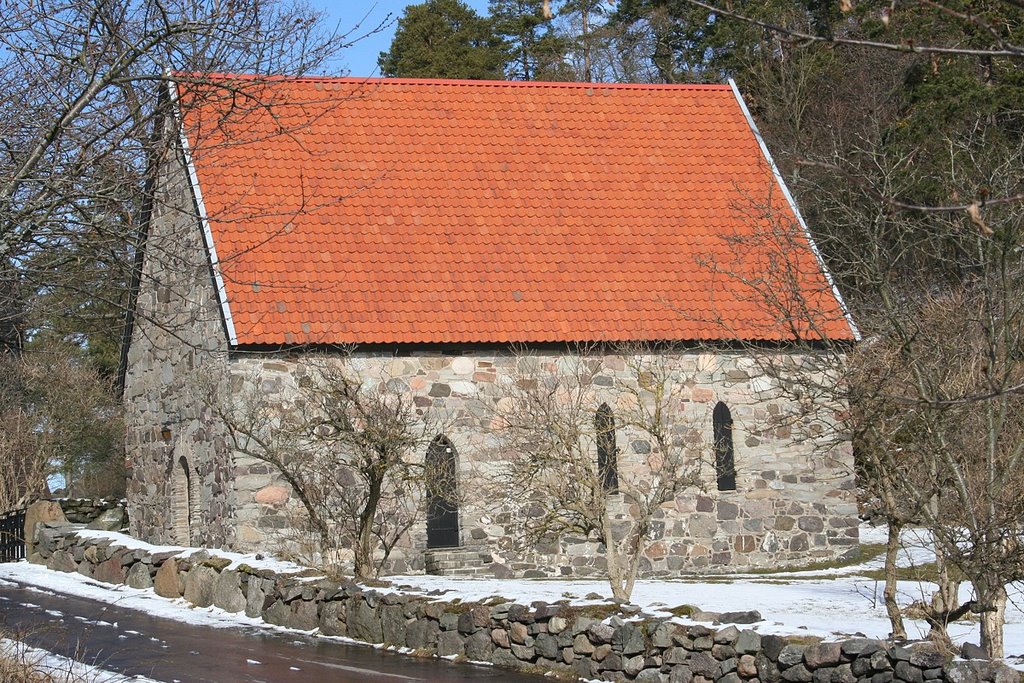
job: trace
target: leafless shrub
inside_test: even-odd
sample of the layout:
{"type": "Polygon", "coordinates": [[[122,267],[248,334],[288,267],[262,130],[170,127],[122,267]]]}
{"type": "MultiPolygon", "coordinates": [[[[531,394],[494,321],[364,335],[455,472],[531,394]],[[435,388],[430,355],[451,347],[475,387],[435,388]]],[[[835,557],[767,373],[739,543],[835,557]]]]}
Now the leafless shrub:
{"type": "Polygon", "coordinates": [[[532,542],[574,532],[603,544],[611,590],[616,600],[626,601],[630,597],[657,511],[686,489],[702,487],[701,467],[708,449],[681,398],[681,391],[697,372],[682,370],[669,349],[622,347],[616,353],[625,359],[625,379],[608,388],[594,383],[606,360],[593,348],[581,348],[562,358],[519,356],[517,375],[496,407],[503,464],[494,481],[506,504],[519,512],[525,538],[532,542]],[[615,432],[620,431],[628,439],[644,439],[650,446],[648,453],[635,459],[617,451],[615,432]]]}
{"type": "Polygon", "coordinates": [[[423,462],[416,460],[416,453],[439,431],[431,419],[417,416],[409,393],[389,388],[387,381],[371,382],[361,379],[345,359],[318,359],[305,366],[306,372],[290,397],[268,396],[260,381],[250,377],[245,390],[213,402],[236,450],[268,464],[283,477],[300,503],[301,532],[307,540],[315,539],[320,556],[327,562],[340,551],[353,552],[356,577],[366,579],[377,575],[393,550],[422,515],[423,491],[428,479],[423,462]]]}

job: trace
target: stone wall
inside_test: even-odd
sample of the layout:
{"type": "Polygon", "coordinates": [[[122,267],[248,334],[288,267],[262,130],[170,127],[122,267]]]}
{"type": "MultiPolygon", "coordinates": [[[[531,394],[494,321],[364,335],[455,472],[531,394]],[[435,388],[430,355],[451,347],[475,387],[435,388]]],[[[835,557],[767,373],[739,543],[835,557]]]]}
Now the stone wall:
{"type": "MultiPolygon", "coordinates": [[[[678,415],[671,418],[673,438],[686,443],[687,459],[702,466],[703,488],[691,487],[657,511],[640,570],[641,576],[666,576],[695,571],[735,571],[753,567],[775,567],[838,558],[856,548],[858,527],[850,444],[833,442],[835,406],[822,405],[811,411],[786,399],[746,352],[670,352],[653,362],[666,362],[678,390],[678,415]],[[713,407],[721,400],[730,407],[734,425],[736,491],[718,491],[711,452],[713,407]]],[[[522,542],[523,511],[496,505],[492,498],[474,497],[501,467],[501,445],[495,434],[496,412],[508,395],[507,386],[522,379],[528,368],[561,368],[582,361],[592,373],[588,390],[595,411],[604,401],[619,415],[627,395],[622,388],[638,381],[623,354],[536,350],[526,355],[500,349],[461,350],[457,355],[426,351],[402,354],[357,352],[345,361],[372,391],[377,386],[404,395],[422,415],[441,415],[458,454],[462,546],[491,556],[490,570],[498,577],[555,575],[580,577],[603,575],[606,565],[596,541],[567,535],[553,542],[527,547],[522,542]]],[[[264,463],[236,454],[234,459],[235,511],[238,527],[236,548],[245,549],[273,548],[296,505],[281,477],[264,463]]],[[[236,354],[231,361],[232,388],[257,387],[270,403],[293,407],[317,357],[236,354]]],[[[619,479],[642,485],[650,480],[650,458],[657,457],[656,445],[639,432],[621,428],[616,431],[619,479]]],[[[393,555],[387,574],[422,570],[426,541],[425,523],[419,523],[393,555]]],[[[628,519],[627,503],[620,494],[611,497],[619,518],[628,519]]],[[[771,361],[798,363],[802,358],[775,352],[771,361]]]]}
{"type": "MultiPolygon", "coordinates": [[[[128,463],[127,493],[132,533],[153,542],[228,547],[234,535],[230,506],[231,474],[228,448],[204,398],[207,385],[216,385],[226,372],[227,340],[218,300],[188,177],[180,161],[180,150],[167,146],[167,160],[157,181],[128,356],[124,391],[128,463]],[[190,487],[182,484],[187,471],[190,487]]],[[[174,136],[174,127],[169,123],[165,135],[174,136]]]]}
{"type": "Polygon", "coordinates": [[[89,524],[108,511],[120,509],[126,513],[127,507],[127,500],[117,498],[98,499],[76,498],[63,498],[56,501],[61,507],[68,522],[76,524],[89,524]]]}
{"type": "MultiPolygon", "coordinates": [[[[535,602],[528,606],[495,599],[481,603],[444,603],[419,596],[279,574],[231,562],[202,551],[190,554],[171,551],[157,553],[120,547],[115,540],[78,538],[76,528],[66,525],[38,525],[36,552],[28,559],[59,571],[78,572],[104,582],[150,588],[166,598],[182,598],[201,608],[213,605],[230,612],[242,612],[278,625],[414,650],[416,655],[430,654],[490,663],[503,668],[559,673],[588,679],[664,683],[921,683],[945,681],[952,683],[1020,683],[1020,674],[998,662],[953,660],[927,643],[899,644],[862,638],[826,643],[813,638],[767,635],[730,625],[715,629],[619,611],[611,606],[581,607],[535,602]]],[[[718,616],[748,623],[761,617],[755,612],[718,616]]]]}

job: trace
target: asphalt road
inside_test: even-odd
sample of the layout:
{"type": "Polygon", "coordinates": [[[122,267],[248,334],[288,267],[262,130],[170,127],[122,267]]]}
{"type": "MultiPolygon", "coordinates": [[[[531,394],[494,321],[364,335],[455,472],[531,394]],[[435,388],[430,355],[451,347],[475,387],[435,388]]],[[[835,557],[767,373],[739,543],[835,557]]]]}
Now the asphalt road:
{"type": "Polygon", "coordinates": [[[121,674],[143,676],[170,683],[311,683],[328,682],[399,683],[422,681],[461,683],[482,682],[537,683],[546,679],[484,667],[430,659],[420,659],[324,639],[242,627],[233,629],[188,625],[135,610],[67,595],[52,594],[25,587],[0,586],[0,627],[28,644],[121,674]]]}

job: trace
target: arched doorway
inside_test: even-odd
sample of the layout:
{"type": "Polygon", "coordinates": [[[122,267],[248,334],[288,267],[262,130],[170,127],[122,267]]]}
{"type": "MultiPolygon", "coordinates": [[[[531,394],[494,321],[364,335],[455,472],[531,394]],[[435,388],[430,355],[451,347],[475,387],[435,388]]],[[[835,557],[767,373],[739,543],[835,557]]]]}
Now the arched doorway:
{"type": "Polygon", "coordinates": [[[442,434],[434,438],[427,450],[425,462],[427,475],[427,548],[446,548],[459,546],[459,514],[457,498],[457,454],[454,446],[447,437],[442,434]]]}
{"type": "Polygon", "coordinates": [[[172,481],[173,542],[180,545],[191,545],[192,530],[193,488],[193,479],[190,473],[186,456],[180,456],[174,466],[172,481]]]}

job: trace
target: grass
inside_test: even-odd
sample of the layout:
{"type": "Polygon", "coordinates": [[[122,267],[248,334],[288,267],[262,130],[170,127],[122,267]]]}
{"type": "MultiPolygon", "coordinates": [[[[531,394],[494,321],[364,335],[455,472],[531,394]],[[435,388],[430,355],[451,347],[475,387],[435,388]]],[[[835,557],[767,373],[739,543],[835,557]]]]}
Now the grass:
{"type": "MultiPolygon", "coordinates": [[[[897,578],[901,581],[928,582],[937,583],[939,578],[938,567],[935,561],[923,564],[909,567],[901,567],[897,568],[897,578]]],[[[864,576],[880,581],[885,581],[884,568],[874,569],[863,572],[864,576]]],[[[953,577],[965,582],[966,578],[961,574],[953,574],[953,577]]],[[[950,571],[955,573],[955,569],[951,567],[950,571]]]]}
{"type": "Polygon", "coordinates": [[[696,612],[701,611],[696,606],[686,604],[663,610],[677,617],[690,617],[696,612]]]}
{"type": "Polygon", "coordinates": [[[614,614],[618,614],[620,610],[619,605],[613,604],[595,604],[597,605],[575,606],[567,606],[562,608],[559,615],[569,621],[579,617],[585,617],[602,620],[614,614]]]}
{"type": "Polygon", "coordinates": [[[70,660],[61,660],[65,663],[57,666],[43,660],[44,655],[26,649],[15,635],[0,632],[0,680],[4,683],[88,683],[89,679],[72,669],[74,663],[70,660]]]}
{"type": "MultiPolygon", "coordinates": [[[[814,561],[803,565],[775,568],[764,568],[749,570],[742,573],[749,575],[771,575],[788,572],[816,572],[853,567],[878,556],[885,552],[886,546],[882,543],[863,543],[859,545],[860,551],[858,555],[841,560],[814,561]]],[[[792,577],[796,579],[805,577],[792,577]]]]}

